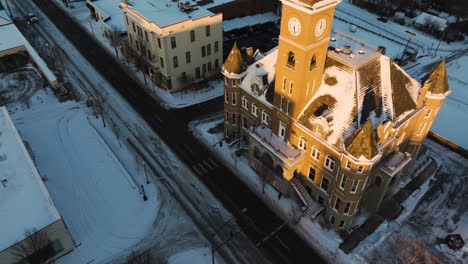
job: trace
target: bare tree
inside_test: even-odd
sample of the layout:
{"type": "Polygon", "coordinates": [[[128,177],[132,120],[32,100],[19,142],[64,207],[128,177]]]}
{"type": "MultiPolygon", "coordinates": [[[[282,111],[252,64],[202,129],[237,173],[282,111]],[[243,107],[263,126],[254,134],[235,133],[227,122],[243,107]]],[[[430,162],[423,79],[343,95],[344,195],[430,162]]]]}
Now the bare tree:
{"type": "Polygon", "coordinates": [[[45,263],[51,257],[49,253],[45,248],[49,245],[49,241],[44,231],[37,231],[35,227],[30,229],[26,229],[24,233],[26,239],[17,244],[13,248],[13,255],[17,257],[19,261],[20,260],[24,260],[28,263],[37,264],[41,264],[45,263]]]}
{"type": "Polygon", "coordinates": [[[160,257],[156,257],[148,251],[145,251],[140,253],[136,252],[133,252],[129,255],[125,264],[165,264],[166,262],[160,257]]]}
{"type": "Polygon", "coordinates": [[[114,48],[117,60],[119,59],[118,50],[122,47],[123,41],[121,37],[120,36],[121,33],[117,28],[113,27],[108,33],[107,35],[110,43],[113,48],[114,48]]]}
{"type": "Polygon", "coordinates": [[[393,252],[392,256],[397,259],[399,263],[410,264],[424,263],[425,264],[439,264],[440,260],[431,253],[423,242],[418,240],[412,240],[406,237],[401,236],[397,236],[393,242],[390,246],[391,251],[393,252]]]}

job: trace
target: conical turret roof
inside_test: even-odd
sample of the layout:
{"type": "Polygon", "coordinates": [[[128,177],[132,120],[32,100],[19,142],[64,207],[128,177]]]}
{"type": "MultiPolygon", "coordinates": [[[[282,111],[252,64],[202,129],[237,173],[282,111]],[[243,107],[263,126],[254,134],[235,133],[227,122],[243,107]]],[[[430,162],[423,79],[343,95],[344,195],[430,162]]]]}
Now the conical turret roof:
{"type": "Polygon", "coordinates": [[[448,79],[446,69],[446,61],[444,58],[436,67],[432,69],[432,71],[427,74],[423,79],[424,82],[429,80],[431,81],[429,89],[429,92],[433,94],[444,94],[448,91],[449,91],[448,79]]]}
{"type": "Polygon", "coordinates": [[[244,71],[244,67],[245,63],[243,59],[240,51],[238,47],[236,42],[235,42],[231,51],[229,55],[224,64],[224,70],[230,73],[240,74],[240,73],[244,71]]]}
{"type": "Polygon", "coordinates": [[[363,156],[367,159],[370,160],[378,154],[378,150],[374,132],[372,125],[371,119],[368,119],[364,125],[357,130],[349,137],[345,139],[345,145],[346,151],[352,155],[356,158],[363,156]]]}

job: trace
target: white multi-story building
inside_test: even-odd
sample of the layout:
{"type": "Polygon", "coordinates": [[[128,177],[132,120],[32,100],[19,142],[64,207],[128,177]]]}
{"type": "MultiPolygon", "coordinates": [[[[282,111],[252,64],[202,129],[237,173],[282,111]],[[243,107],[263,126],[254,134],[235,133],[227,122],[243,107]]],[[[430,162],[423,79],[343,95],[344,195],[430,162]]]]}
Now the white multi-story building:
{"type": "Polygon", "coordinates": [[[197,82],[210,77],[220,70],[222,63],[222,14],[215,14],[191,2],[180,3],[167,0],[149,0],[147,1],[140,1],[122,2],[122,8],[124,12],[129,41],[132,47],[146,61],[147,72],[159,86],[171,92],[177,92],[197,82]]]}

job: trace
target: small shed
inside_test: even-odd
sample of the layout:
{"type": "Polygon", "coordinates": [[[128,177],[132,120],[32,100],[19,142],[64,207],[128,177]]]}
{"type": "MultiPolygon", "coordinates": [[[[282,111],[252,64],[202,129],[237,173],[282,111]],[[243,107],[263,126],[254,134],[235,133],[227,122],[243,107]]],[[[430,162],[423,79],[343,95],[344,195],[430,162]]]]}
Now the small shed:
{"type": "Polygon", "coordinates": [[[413,24],[417,27],[420,28],[424,27],[428,28],[433,29],[440,32],[444,31],[447,26],[447,20],[427,13],[423,12],[413,20],[413,24]]]}
{"type": "Polygon", "coordinates": [[[453,249],[454,250],[458,250],[464,247],[465,243],[463,239],[460,234],[450,234],[452,235],[448,235],[445,239],[445,241],[449,248],[453,249]]]}

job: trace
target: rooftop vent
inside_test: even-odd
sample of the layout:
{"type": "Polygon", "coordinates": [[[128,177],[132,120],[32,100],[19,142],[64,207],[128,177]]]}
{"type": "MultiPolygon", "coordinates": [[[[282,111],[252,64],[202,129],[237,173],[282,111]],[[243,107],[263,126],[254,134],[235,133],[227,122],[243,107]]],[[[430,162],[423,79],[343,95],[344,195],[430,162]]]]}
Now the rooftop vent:
{"type": "Polygon", "coordinates": [[[7,157],[6,154],[1,154],[0,157],[0,162],[3,161],[5,161],[7,157]]]}
{"type": "Polygon", "coordinates": [[[346,42],[345,45],[346,48],[350,48],[351,47],[351,43],[350,42],[346,42]]]}
{"type": "Polygon", "coordinates": [[[337,41],[336,40],[336,38],[335,37],[331,37],[330,41],[331,40],[333,42],[337,41]]]}
{"type": "Polygon", "coordinates": [[[180,8],[181,11],[184,12],[188,13],[192,11],[193,11],[193,7],[189,5],[189,4],[187,1],[186,3],[181,5],[180,8]]]}
{"type": "Polygon", "coordinates": [[[360,48],[358,52],[360,54],[364,54],[365,53],[364,49],[360,48]]]}

